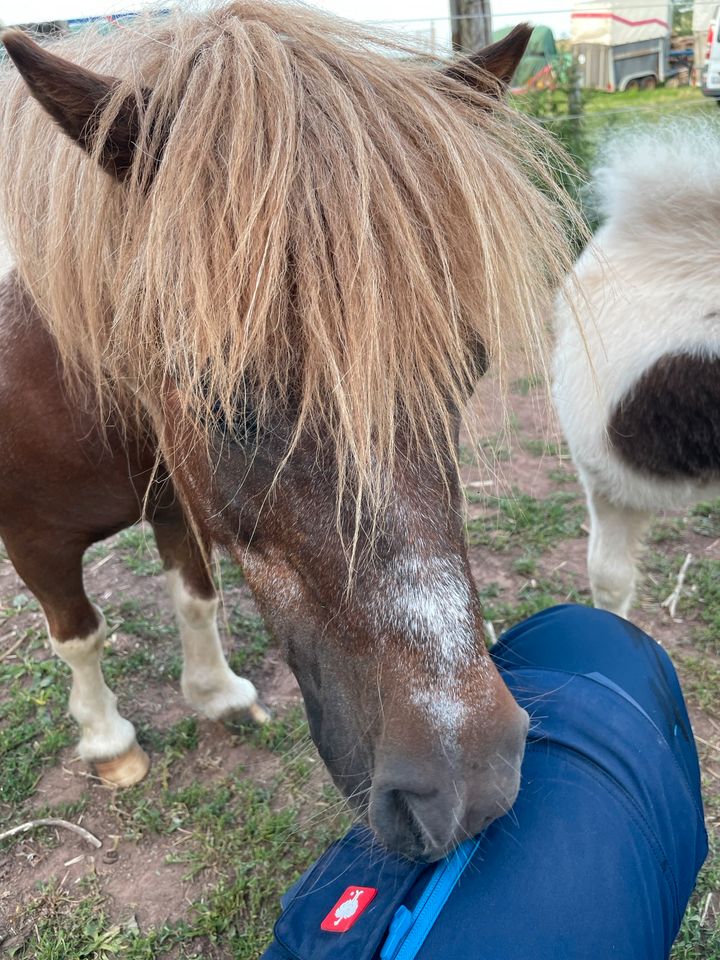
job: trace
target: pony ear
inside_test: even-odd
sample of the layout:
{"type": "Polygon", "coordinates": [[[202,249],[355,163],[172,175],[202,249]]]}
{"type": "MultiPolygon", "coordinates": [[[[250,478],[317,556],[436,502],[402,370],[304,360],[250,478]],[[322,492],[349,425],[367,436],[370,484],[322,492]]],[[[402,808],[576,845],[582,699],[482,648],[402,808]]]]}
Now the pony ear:
{"type": "MultiPolygon", "coordinates": [[[[36,43],[21,30],[5,30],[1,37],[7,51],[35,98],[68,136],[89,153],[93,152],[98,119],[103,106],[110,98],[118,82],[115,78],[98,74],[58,57],[36,43]]],[[[121,108],[102,147],[99,159],[104,169],[121,181],[125,178],[131,166],[139,131],[138,106],[134,98],[128,98],[121,108]]]]}
{"type": "Polygon", "coordinates": [[[518,25],[502,39],[461,59],[446,70],[446,74],[483,92],[500,96],[504,94],[517,67],[527,47],[533,28],[526,23],[518,25]],[[488,83],[487,74],[494,76],[498,82],[492,85],[488,83]]]}

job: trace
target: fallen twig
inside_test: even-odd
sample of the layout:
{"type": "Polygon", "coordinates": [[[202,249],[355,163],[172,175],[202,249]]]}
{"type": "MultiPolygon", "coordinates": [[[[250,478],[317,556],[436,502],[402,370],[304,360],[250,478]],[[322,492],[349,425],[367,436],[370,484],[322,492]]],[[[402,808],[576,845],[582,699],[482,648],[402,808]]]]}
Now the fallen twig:
{"type": "Polygon", "coordinates": [[[29,633],[25,632],[8,648],[0,654],[0,662],[10,657],[23,643],[27,641],[29,637],[29,633]]]}
{"type": "Polygon", "coordinates": [[[707,896],[701,918],[701,925],[704,925],[706,920],[711,901],[712,896],[712,892],[709,892],[707,896]]]}
{"type": "Polygon", "coordinates": [[[484,626],[485,632],[492,646],[496,643],[497,639],[496,631],[492,622],[488,620],[484,620],[484,626]]]}
{"type": "Polygon", "coordinates": [[[692,554],[688,553],[682,565],[678,574],[675,587],[671,594],[661,603],[661,607],[668,609],[670,616],[674,619],[676,615],[677,606],[680,598],[687,570],[693,558],[692,554]]]}
{"type": "Polygon", "coordinates": [[[96,837],[86,829],[74,823],[60,819],[52,818],[39,818],[41,819],[32,820],[0,833],[0,841],[21,833],[25,833],[38,827],[44,826],[64,828],[78,834],[89,843],[98,848],[102,847],[102,841],[96,837]]]}
{"type": "Polygon", "coordinates": [[[114,553],[110,553],[103,557],[99,561],[89,568],[88,573],[93,574],[97,572],[101,567],[114,558],[115,554],[114,553]]]}
{"type": "Polygon", "coordinates": [[[695,738],[698,742],[720,754],[720,747],[707,740],[696,734],[694,738],[695,738]]]}

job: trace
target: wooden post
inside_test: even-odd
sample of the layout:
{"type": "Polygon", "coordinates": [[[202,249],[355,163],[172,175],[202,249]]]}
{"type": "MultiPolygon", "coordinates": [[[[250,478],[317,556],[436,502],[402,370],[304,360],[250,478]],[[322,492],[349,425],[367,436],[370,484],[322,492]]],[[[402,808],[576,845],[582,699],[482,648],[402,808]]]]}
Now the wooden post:
{"type": "Polygon", "coordinates": [[[490,0],[450,0],[450,7],[452,30],[452,45],[455,50],[470,52],[492,43],[491,11],[490,0]]]}

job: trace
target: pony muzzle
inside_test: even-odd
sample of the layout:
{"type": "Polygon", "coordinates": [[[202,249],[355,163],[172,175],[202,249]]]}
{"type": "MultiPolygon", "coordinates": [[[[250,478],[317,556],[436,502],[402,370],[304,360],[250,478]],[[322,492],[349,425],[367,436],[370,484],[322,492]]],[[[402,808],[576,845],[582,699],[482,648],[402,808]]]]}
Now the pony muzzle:
{"type": "Polygon", "coordinates": [[[469,750],[442,750],[411,757],[405,752],[378,757],[368,811],[370,826],[385,846],[413,860],[432,862],[443,857],[462,841],[481,832],[494,820],[508,812],[519,792],[521,767],[530,717],[517,706],[509,723],[504,726],[501,736],[480,756],[469,750]]]}

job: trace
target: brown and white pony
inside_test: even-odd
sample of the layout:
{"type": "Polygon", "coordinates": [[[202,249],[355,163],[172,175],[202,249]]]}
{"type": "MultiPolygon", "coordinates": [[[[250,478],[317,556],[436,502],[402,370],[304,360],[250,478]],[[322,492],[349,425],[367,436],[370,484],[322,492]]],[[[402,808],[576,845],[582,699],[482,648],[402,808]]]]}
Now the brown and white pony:
{"type": "Polygon", "coordinates": [[[591,522],[588,556],[589,576],[595,605],[627,617],[633,602],[642,540],[654,514],[720,495],[720,186],[720,124],[708,121],[675,121],[613,138],[594,176],[595,196],[604,222],[574,268],[565,297],[558,303],[554,395],[559,417],[586,493],[591,522]]]}
{"type": "Polygon", "coordinates": [[[245,0],[207,11],[137,22],[111,37],[84,37],[44,49],[16,30],[2,36],[14,65],[0,82],[0,155],[4,217],[16,268],[2,283],[0,534],[18,571],[43,604],[53,648],[72,668],[71,712],[81,726],[81,755],[117,784],[142,777],[148,763],[100,674],[105,622],[84,593],[80,561],[87,546],[145,516],[153,525],[180,623],[184,656],[183,689],[191,705],[212,718],[250,709],[262,720],[253,685],[229,671],[215,627],[216,598],[204,562],[211,547],[225,548],[242,563],[255,597],[301,685],[314,740],[334,779],[387,845],[412,857],[434,859],[508,809],[517,793],[528,718],[512,699],[484,649],[482,616],[465,549],[457,455],[458,420],[476,380],[491,360],[501,374],[513,347],[542,351],[541,315],[550,290],[567,268],[563,203],[548,172],[546,143],[499,96],[528,42],[525,26],[475,57],[444,64],[381,35],[300,6],[245,0]]]}

